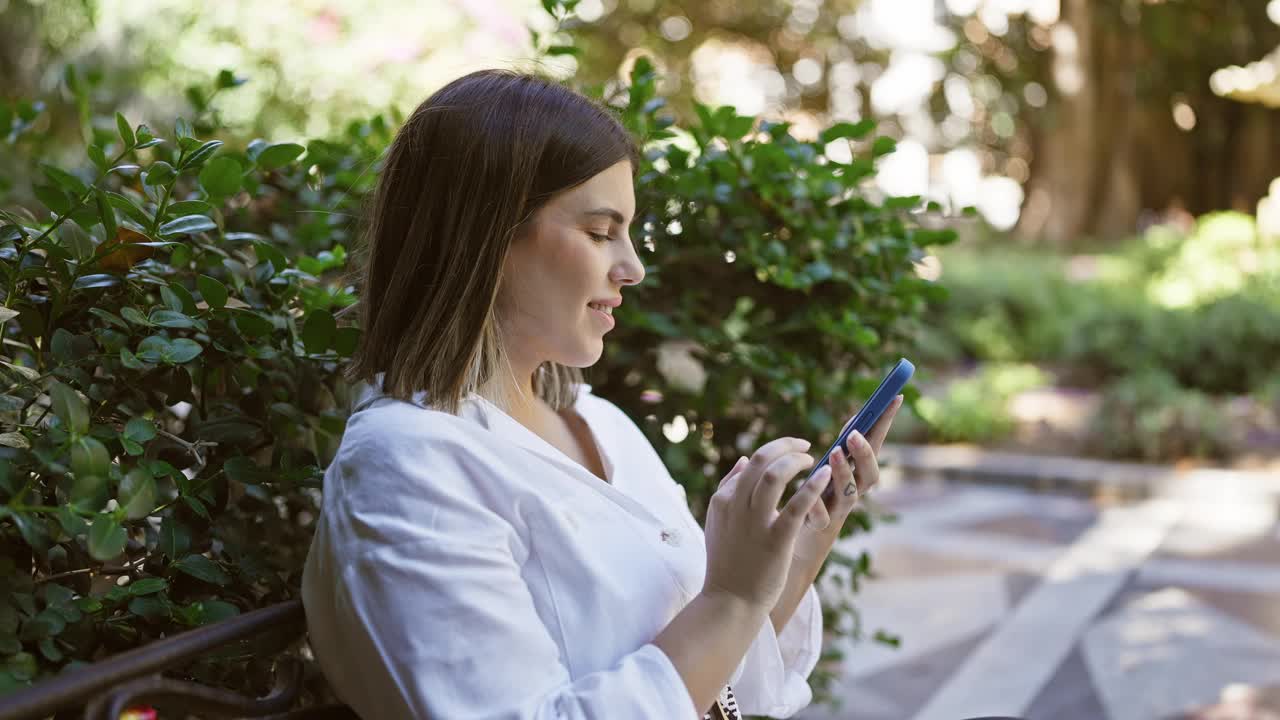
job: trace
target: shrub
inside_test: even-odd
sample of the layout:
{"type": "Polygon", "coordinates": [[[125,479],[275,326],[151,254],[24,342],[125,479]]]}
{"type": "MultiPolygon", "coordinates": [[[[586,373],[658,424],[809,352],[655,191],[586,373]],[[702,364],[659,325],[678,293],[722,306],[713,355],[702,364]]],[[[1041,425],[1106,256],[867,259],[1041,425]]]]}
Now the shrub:
{"type": "MultiPolygon", "coordinates": [[[[338,375],[359,331],[339,324],[333,314],[356,300],[342,279],[355,216],[392,132],[382,117],[351,125],[344,136],[301,144],[213,139],[224,130],[208,119],[209,98],[240,81],[224,71],[214,87],[191,90],[197,116],[162,135],[118,117],[86,128],[88,162],[68,169],[44,162],[30,208],[6,199],[0,238],[5,313],[0,478],[0,574],[8,594],[0,597],[0,691],[187,627],[295,596],[319,496],[321,475],[344,429],[349,391],[338,375]]],[[[638,233],[650,275],[622,308],[604,360],[590,373],[595,388],[642,423],[699,514],[719,475],[762,440],[789,434],[829,443],[850,410],[875,387],[881,365],[906,351],[909,339],[901,327],[941,290],[916,276],[912,266],[928,244],[949,242],[951,232],[919,228],[912,214],[920,198],[875,198],[865,189],[878,159],[893,150],[893,140],[873,137],[873,123],[835,124],[816,143],[795,140],[784,125],[704,106],[684,131],[662,114],[652,67],[639,60],[617,107],[631,130],[648,143],[638,185],[638,233]],[[834,162],[822,153],[830,142],[856,143],[852,162],[834,162]],[[693,429],[686,440],[659,430],[678,419],[693,429]]],[[[198,677],[262,692],[262,666],[231,662],[194,668],[198,677]]],[[[860,512],[849,528],[869,528],[873,519],[860,512]]]]}
{"type": "MultiPolygon", "coordinates": [[[[356,341],[356,330],[336,327],[332,313],[355,299],[328,277],[344,268],[352,192],[362,190],[362,174],[388,135],[384,121],[358,124],[336,142],[303,145],[256,140],[239,149],[209,136],[220,128],[181,119],[164,135],[117,115],[109,125],[86,127],[87,163],[67,169],[43,163],[33,190],[41,205],[4,210],[0,224],[0,262],[4,293],[0,458],[0,572],[6,592],[0,600],[0,689],[9,689],[56,670],[295,595],[319,495],[320,473],[344,428],[346,390],[337,372],[356,341]]],[[[268,674],[254,664],[233,670],[233,683],[259,691],[268,674]]],[[[209,680],[227,676],[227,666],[205,665],[194,671],[209,680]]],[[[224,72],[214,90],[232,87],[237,79],[224,72]]]]}
{"type": "Polygon", "coordinates": [[[1008,436],[1014,428],[1015,422],[1009,410],[1009,402],[1019,393],[1045,385],[1049,380],[1047,375],[1034,366],[1023,364],[991,364],[983,367],[972,376],[948,383],[939,397],[922,397],[917,404],[917,415],[926,424],[929,438],[941,442],[967,442],[982,443],[1000,440],[1008,436]]]}
{"type": "Polygon", "coordinates": [[[1168,372],[1149,370],[1115,382],[1106,388],[1095,416],[1091,423],[1090,445],[1107,456],[1153,461],[1192,456],[1221,458],[1229,454],[1233,444],[1224,417],[1209,397],[1199,391],[1182,388],[1168,372]]]}

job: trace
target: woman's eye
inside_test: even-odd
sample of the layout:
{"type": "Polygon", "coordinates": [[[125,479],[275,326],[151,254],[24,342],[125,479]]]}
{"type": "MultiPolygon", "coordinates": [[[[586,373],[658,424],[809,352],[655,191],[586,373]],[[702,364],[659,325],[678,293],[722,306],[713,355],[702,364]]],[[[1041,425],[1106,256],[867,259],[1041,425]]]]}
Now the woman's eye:
{"type": "Polygon", "coordinates": [[[604,235],[597,233],[591,232],[587,232],[595,241],[600,242],[606,242],[612,239],[608,235],[604,235]]]}

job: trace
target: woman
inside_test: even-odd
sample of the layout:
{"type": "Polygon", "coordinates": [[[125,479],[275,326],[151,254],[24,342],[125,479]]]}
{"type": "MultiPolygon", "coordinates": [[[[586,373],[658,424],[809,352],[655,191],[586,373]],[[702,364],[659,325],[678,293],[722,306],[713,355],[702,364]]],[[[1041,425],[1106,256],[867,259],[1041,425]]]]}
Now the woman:
{"type": "Polygon", "coordinates": [[[785,482],[813,463],[805,440],[778,438],[738,462],[711,499],[704,532],[690,514],[684,496],[639,428],[615,406],[591,393],[579,370],[598,361],[624,287],[640,283],[645,271],[629,238],[637,148],[615,119],[595,102],[549,81],[506,71],[481,71],[456,80],[427,99],[406,122],[391,145],[372,209],[361,301],[363,337],[350,374],[364,386],[325,480],[324,506],[302,581],[313,651],[339,696],[365,718],[524,718],[694,719],[706,713],[790,716],[812,699],[806,679],[820,655],[821,611],[812,584],[858,494],[877,480],[875,453],[901,399],[867,440],[850,441],[858,480],[843,457],[778,509],[785,482]],[[824,503],[818,494],[832,481],[845,490],[824,503]]]}

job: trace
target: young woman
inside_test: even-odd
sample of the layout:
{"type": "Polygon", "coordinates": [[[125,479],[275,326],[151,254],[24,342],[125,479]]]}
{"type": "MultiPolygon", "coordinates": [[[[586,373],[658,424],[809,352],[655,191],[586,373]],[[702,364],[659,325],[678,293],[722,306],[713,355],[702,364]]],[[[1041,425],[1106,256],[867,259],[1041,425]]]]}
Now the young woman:
{"type": "Polygon", "coordinates": [[[402,126],[389,150],[372,210],[360,303],[363,337],[350,372],[363,389],[325,479],[324,506],[304,573],[303,594],[313,651],[339,696],[365,718],[646,719],[792,715],[812,699],[806,680],[820,654],[822,615],[812,583],[858,497],[878,479],[875,454],[901,401],[897,401],[867,440],[855,435],[843,456],[778,509],[785,483],[814,462],[803,439],[777,438],[738,462],[711,499],[704,531],[691,516],[685,498],[640,429],[615,406],[584,386],[580,369],[597,363],[625,288],[643,281],[644,269],[627,232],[635,211],[636,144],[605,108],[557,84],[511,71],[482,71],[457,79],[427,99],[402,126]],[[825,502],[819,494],[830,482],[842,490],[825,502]]]}

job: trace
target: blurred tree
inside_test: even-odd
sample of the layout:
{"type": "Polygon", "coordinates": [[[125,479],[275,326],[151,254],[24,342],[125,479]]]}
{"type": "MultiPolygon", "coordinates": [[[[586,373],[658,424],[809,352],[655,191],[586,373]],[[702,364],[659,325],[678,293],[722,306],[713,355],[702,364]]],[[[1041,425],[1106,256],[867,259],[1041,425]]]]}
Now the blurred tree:
{"type": "MultiPolygon", "coordinates": [[[[687,118],[694,99],[744,102],[752,83],[766,108],[793,121],[798,135],[826,120],[878,116],[882,129],[918,141],[933,157],[921,154],[923,173],[938,176],[950,150],[975,152],[982,176],[1004,176],[1026,187],[1018,230],[1025,236],[1060,243],[1128,235],[1162,212],[1250,209],[1280,170],[1280,133],[1267,110],[1230,103],[1210,91],[1209,78],[1217,68],[1254,59],[1280,43],[1280,33],[1262,0],[775,0],[743,5],[727,1],[588,0],[580,5],[582,57],[579,77],[595,82],[610,82],[638,53],[650,54],[663,69],[674,112],[687,118]],[[925,90],[916,104],[910,93],[922,77],[925,90]]],[[[963,177],[958,183],[981,206],[989,193],[963,177]]],[[[948,190],[933,179],[929,192],[943,200],[948,190]]]]}

